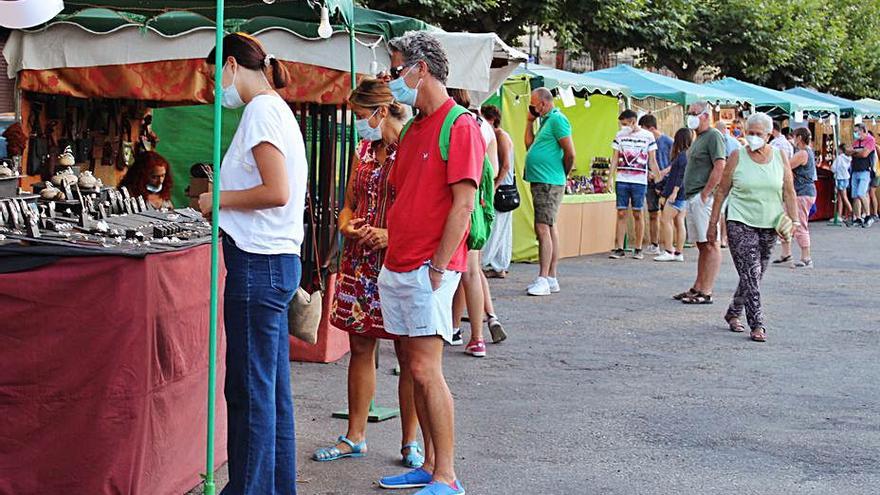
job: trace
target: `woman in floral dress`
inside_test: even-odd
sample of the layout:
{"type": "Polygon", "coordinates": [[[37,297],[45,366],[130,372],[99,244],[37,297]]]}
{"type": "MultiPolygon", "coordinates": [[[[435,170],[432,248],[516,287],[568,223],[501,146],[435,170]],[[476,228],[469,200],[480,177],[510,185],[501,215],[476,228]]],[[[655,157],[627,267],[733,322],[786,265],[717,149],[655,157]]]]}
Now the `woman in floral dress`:
{"type": "MultiPolygon", "coordinates": [[[[331,324],[349,333],[351,353],[348,375],[349,422],[347,434],[339,437],[334,446],[317,450],[313,456],[315,461],[330,461],[348,457],[363,457],[367,451],[365,432],[371,402],[375,393],[376,379],[374,355],[380,338],[395,340],[395,350],[399,346],[396,337],[384,331],[377,281],[387,244],[386,215],[394,199],[394,192],[389,183],[389,176],[394,163],[399,135],[405,120],[405,109],[394,100],[386,83],[375,79],[364,79],[350,95],[349,102],[357,118],[355,125],[362,140],[358,146],[346,192],[345,204],[339,216],[339,227],[346,240],[336,284],[335,298],[332,307],[331,324]]],[[[414,404],[412,375],[403,367],[399,381],[399,396],[402,430],[402,460],[407,467],[418,468],[425,461],[417,439],[418,421],[414,404]]]]}

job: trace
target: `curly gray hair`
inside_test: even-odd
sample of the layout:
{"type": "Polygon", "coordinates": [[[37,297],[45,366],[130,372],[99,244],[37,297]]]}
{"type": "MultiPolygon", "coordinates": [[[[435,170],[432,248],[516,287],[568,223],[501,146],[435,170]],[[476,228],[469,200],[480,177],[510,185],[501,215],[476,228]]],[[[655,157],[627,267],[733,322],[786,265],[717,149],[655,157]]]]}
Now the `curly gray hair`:
{"type": "Polygon", "coordinates": [[[395,38],[387,43],[390,50],[400,53],[404,58],[405,65],[411,66],[422,60],[426,63],[429,73],[445,86],[449,71],[449,62],[445,51],[437,38],[427,32],[419,31],[408,33],[400,37],[395,38]]]}

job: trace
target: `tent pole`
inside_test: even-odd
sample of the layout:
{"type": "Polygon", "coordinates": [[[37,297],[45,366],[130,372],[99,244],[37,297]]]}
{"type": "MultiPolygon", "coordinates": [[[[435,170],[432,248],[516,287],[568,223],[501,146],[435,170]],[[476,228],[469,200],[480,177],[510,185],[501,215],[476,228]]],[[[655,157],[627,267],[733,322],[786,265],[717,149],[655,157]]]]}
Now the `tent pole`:
{"type": "Polygon", "coordinates": [[[204,495],[215,495],[216,491],[214,479],[215,460],[214,453],[216,389],[216,370],[219,266],[219,234],[220,168],[221,156],[222,84],[224,20],[224,0],[216,0],[216,43],[214,67],[214,109],[213,154],[214,180],[212,192],[212,213],[210,304],[208,397],[207,412],[206,470],[204,481],[204,495]]]}

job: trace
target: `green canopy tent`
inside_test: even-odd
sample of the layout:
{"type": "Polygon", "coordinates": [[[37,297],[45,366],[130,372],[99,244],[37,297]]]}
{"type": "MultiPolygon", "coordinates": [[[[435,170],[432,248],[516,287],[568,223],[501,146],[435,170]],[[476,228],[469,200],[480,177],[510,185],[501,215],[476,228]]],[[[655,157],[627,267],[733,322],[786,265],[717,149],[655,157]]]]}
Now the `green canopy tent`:
{"type": "Polygon", "coordinates": [[[557,88],[561,89],[570,88],[575,91],[584,91],[588,93],[599,93],[617,96],[631,97],[631,89],[625,85],[601,79],[594,78],[587,74],[578,74],[536,64],[522,64],[513,72],[513,76],[527,75],[533,78],[541,78],[541,86],[553,89],[557,88]]]}
{"type": "Polygon", "coordinates": [[[730,77],[726,77],[720,80],[706,83],[707,86],[723,90],[727,92],[751,99],[754,106],[760,111],[773,112],[780,112],[790,116],[798,114],[826,115],[830,113],[840,114],[840,107],[833,103],[809,98],[792,93],[788,93],[760,86],[730,77]]]}
{"type": "Polygon", "coordinates": [[[631,97],[638,99],[657,98],[677,103],[685,107],[696,102],[733,105],[752,102],[752,97],[737,95],[720,89],[685,81],[635,68],[626,64],[621,64],[616,67],[588,72],[587,76],[611,82],[628,87],[631,91],[631,97]]]}
{"type": "Polygon", "coordinates": [[[827,102],[837,105],[840,109],[841,118],[870,117],[880,117],[880,108],[868,105],[827,93],[823,93],[810,88],[800,87],[784,90],[785,93],[797,95],[811,99],[827,102]]]}

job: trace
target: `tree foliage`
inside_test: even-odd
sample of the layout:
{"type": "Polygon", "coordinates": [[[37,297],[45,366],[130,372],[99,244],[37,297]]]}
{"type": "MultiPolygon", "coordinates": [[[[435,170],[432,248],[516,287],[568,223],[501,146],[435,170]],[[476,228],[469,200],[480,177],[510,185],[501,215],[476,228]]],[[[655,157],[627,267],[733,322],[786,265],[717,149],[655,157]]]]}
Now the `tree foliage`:
{"type": "Polygon", "coordinates": [[[800,85],[809,86],[851,97],[876,96],[880,85],[880,1],[824,0],[544,0],[364,0],[367,7],[415,17],[454,31],[495,32],[508,42],[513,42],[532,25],[555,35],[560,46],[575,54],[589,55],[596,67],[607,66],[613,53],[629,48],[638,50],[640,62],[649,66],[668,69],[682,79],[694,80],[698,74],[728,76],[779,89],[800,85]]]}

